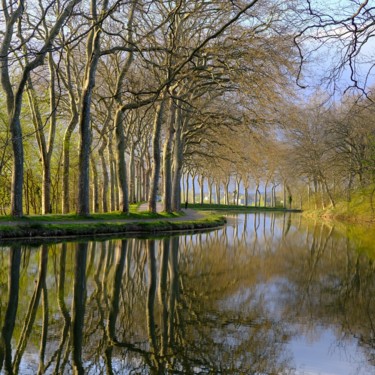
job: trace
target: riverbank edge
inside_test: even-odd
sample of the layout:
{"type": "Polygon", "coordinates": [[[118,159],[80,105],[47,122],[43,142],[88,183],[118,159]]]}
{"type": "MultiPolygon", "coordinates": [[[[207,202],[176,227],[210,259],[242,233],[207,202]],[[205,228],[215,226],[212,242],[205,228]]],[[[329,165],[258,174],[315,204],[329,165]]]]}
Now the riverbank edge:
{"type": "Polygon", "coordinates": [[[367,225],[375,224],[375,218],[370,213],[366,214],[357,215],[352,213],[348,213],[336,212],[330,208],[325,210],[310,210],[302,211],[302,215],[307,218],[312,219],[319,220],[317,219],[323,220],[329,222],[334,221],[349,224],[369,224],[367,225]]]}
{"type": "Polygon", "coordinates": [[[222,227],[226,223],[226,219],[222,216],[214,215],[210,215],[200,219],[173,221],[173,219],[146,220],[142,221],[116,222],[116,220],[103,222],[99,221],[95,222],[88,221],[87,223],[76,223],[72,221],[68,223],[52,223],[46,222],[18,223],[10,225],[0,224],[0,242],[15,239],[35,239],[88,237],[139,234],[147,234],[152,235],[173,232],[179,232],[214,229],[222,227]]]}

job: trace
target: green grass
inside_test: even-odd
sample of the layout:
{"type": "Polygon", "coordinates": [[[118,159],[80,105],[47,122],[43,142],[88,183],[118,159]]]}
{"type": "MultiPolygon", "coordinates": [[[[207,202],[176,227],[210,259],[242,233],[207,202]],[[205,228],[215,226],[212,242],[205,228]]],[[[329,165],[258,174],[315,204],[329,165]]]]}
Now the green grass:
{"type": "Polygon", "coordinates": [[[35,215],[26,215],[20,218],[15,218],[9,215],[4,216],[0,216],[0,226],[2,222],[21,222],[25,223],[46,222],[85,221],[92,222],[96,220],[106,221],[127,220],[142,220],[162,218],[170,218],[182,216],[182,213],[152,213],[145,211],[136,212],[138,205],[130,205],[130,212],[127,214],[121,212],[101,213],[93,213],[87,216],[81,216],[73,213],[71,214],[57,214],[35,215]]]}
{"type": "Polygon", "coordinates": [[[0,225],[0,241],[5,242],[12,238],[36,239],[45,238],[79,237],[86,236],[90,237],[135,234],[143,233],[149,235],[168,232],[179,231],[186,231],[206,229],[218,227],[224,225],[225,219],[216,215],[208,215],[202,219],[194,221],[170,221],[168,218],[154,221],[118,222],[98,222],[92,221],[86,224],[70,222],[64,223],[33,222],[27,223],[20,223],[16,225],[0,225]]]}
{"type": "Polygon", "coordinates": [[[169,220],[178,217],[183,217],[184,213],[161,213],[155,214],[145,211],[137,212],[138,205],[132,205],[129,214],[118,212],[96,214],[92,214],[88,216],[80,216],[75,214],[61,215],[63,214],[37,215],[25,216],[21,218],[14,218],[10,216],[6,216],[0,217],[0,242],[7,241],[12,238],[24,238],[28,239],[43,238],[51,238],[93,236],[107,236],[142,233],[153,234],[174,231],[181,231],[201,229],[206,229],[220,226],[225,223],[225,219],[216,215],[210,215],[206,214],[202,219],[191,221],[185,220],[177,221],[169,220]]]}

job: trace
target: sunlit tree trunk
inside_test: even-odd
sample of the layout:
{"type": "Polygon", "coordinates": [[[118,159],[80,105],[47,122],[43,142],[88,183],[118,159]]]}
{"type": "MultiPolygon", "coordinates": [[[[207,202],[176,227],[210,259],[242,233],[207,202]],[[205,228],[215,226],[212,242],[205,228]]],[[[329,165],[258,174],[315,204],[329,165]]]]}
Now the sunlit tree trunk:
{"type": "Polygon", "coordinates": [[[255,207],[261,206],[260,205],[260,195],[259,186],[259,182],[257,182],[256,185],[254,200],[255,202],[255,207]]]}
{"type": "Polygon", "coordinates": [[[109,177],[110,185],[110,211],[114,211],[117,209],[116,198],[116,179],[117,181],[116,172],[116,165],[115,158],[113,154],[112,138],[112,134],[110,132],[109,136],[107,148],[108,154],[110,179],[109,177]]]}
{"type": "Polygon", "coordinates": [[[91,157],[92,179],[92,195],[91,193],[92,201],[92,209],[95,213],[99,212],[99,188],[98,183],[99,185],[98,178],[98,174],[96,165],[95,161],[93,157],[91,157]]]}
{"type": "Polygon", "coordinates": [[[117,171],[119,191],[119,201],[120,211],[124,213],[129,213],[129,202],[127,170],[125,158],[125,154],[126,144],[124,131],[123,126],[123,113],[121,109],[118,109],[116,113],[115,120],[116,144],[117,144],[116,151],[116,157],[117,171]]]}
{"type": "Polygon", "coordinates": [[[185,187],[186,185],[185,196],[185,202],[188,202],[189,200],[189,173],[187,170],[186,175],[186,183],[185,187]]]}
{"type": "Polygon", "coordinates": [[[267,207],[267,201],[268,197],[267,196],[267,191],[268,183],[266,180],[264,187],[264,207],[267,207]]]}
{"type": "Polygon", "coordinates": [[[230,181],[230,177],[227,177],[225,180],[224,187],[225,185],[225,203],[226,205],[230,205],[229,188],[230,181]]]}
{"type": "Polygon", "coordinates": [[[212,200],[213,186],[214,181],[213,180],[210,176],[208,179],[209,196],[209,202],[210,206],[212,204],[212,200]]]}
{"type": "Polygon", "coordinates": [[[153,129],[152,142],[152,159],[153,161],[150,187],[150,191],[148,201],[148,207],[150,212],[157,213],[157,199],[159,183],[161,166],[161,145],[160,147],[161,137],[162,120],[164,109],[164,99],[162,98],[160,103],[157,105],[155,113],[153,129]]]}
{"type": "Polygon", "coordinates": [[[164,212],[172,212],[172,148],[175,130],[175,122],[176,108],[172,100],[170,102],[170,114],[168,131],[164,145],[163,152],[163,176],[164,190],[163,188],[164,196],[164,212]]]}
{"type": "MultiPolygon", "coordinates": [[[[125,112],[128,108],[122,104],[122,98],[123,82],[133,61],[134,56],[132,52],[128,52],[127,58],[118,75],[116,85],[114,96],[117,106],[114,122],[116,145],[117,181],[118,193],[118,203],[116,208],[125,213],[129,213],[129,199],[128,182],[127,169],[125,157],[126,143],[126,137],[124,131],[124,116],[125,112]]],[[[127,28],[128,32],[127,36],[129,44],[132,44],[133,32],[133,21],[136,4],[137,6],[137,1],[133,1],[131,9],[128,16],[127,28]]]]}
{"type": "MultiPolygon", "coordinates": [[[[78,192],[77,213],[80,215],[88,215],[90,212],[90,176],[89,171],[91,144],[91,131],[90,127],[91,115],[91,104],[92,94],[95,84],[95,77],[100,55],[100,26],[96,24],[97,19],[94,19],[92,28],[88,35],[86,52],[87,58],[84,82],[83,86],[79,126],[80,141],[79,150],[79,171],[78,192]]],[[[91,9],[93,17],[97,18],[96,0],[91,0],[91,9]]],[[[106,6],[108,5],[108,1],[104,1],[102,10],[106,10],[106,6]]]]}
{"type": "Polygon", "coordinates": [[[240,195],[240,187],[242,179],[240,175],[239,174],[236,178],[236,200],[235,204],[238,206],[239,205],[240,195]]]}
{"type": "Polygon", "coordinates": [[[70,199],[71,201],[69,180],[70,172],[70,147],[72,134],[76,127],[79,119],[78,110],[75,97],[72,86],[72,82],[70,69],[71,59],[71,54],[69,50],[67,52],[67,64],[66,84],[69,96],[70,106],[70,120],[68,125],[65,131],[63,141],[63,166],[62,193],[62,213],[66,214],[70,212],[70,199]]]}
{"type": "Polygon", "coordinates": [[[135,147],[136,145],[134,141],[130,146],[130,150],[129,171],[129,199],[130,203],[135,203],[136,201],[136,192],[135,171],[135,147]]]}
{"type": "Polygon", "coordinates": [[[104,137],[102,137],[102,144],[99,149],[98,151],[100,159],[102,174],[102,179],[103,177],[101,188],[101,199],[102,211],[104,212],[108,212],[108,201],[109,179],[107,166],[107,162],[105,156],[105,151],[107,147],[107,139],[104,135],[104,137]]]}
{"type": "Polygon", "coordinates": [[[174,140],[173,157],[173,167],[174,175],[173,173],[172,194],[172,207],[173,211],[180,211],[181,205],[181,188],[182,166],[183,154],[182,131],[182,118],[181,109],[178,109],[176,119],[176,131],[174,140]]]}
{"type": "Polygon", "coordinates": [[[221,197],[220,194],[221,196],[220,191],[220,181],[217,181],[215,185],[216,189],[216,203],[219,204],[220,204],[221,197]]]}

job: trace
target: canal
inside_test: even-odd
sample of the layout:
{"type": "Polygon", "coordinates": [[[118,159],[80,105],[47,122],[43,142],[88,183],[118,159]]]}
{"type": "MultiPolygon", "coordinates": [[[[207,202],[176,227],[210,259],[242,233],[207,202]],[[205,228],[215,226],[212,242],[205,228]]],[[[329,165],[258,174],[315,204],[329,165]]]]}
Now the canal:
{"type": "Polygon", "coordinates": [[[0,246],[0,316],[1,332],[0,359],[1,373],[28,374],[84,374],[239,374],[358,375],[375,373],[375,278],[372,242],[363,241],[348,227],[303,219],[299,214],[256,213],[252,214],[228,215],[228,225],[218,230],[165,237],[105,239],[75,242],[47,243],[13,243],[0,246]]]}

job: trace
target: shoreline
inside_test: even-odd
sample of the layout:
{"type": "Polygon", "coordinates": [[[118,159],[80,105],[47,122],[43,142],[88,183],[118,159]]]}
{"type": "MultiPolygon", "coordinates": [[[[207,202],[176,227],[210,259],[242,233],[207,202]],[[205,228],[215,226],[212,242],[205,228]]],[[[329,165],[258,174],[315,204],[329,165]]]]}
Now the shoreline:
{"type": "Polygon", "coordinates": [[[222,214],[266,212],[284,213],[289,212],[302,212],[298,210],[294,210],[257,207],[239,207],[235,209],[231,207],[215,207],[211,205],[207,207],[191,208],[182,210],[182,214],[173,214],[165,216],[160,214],[156,216],[141,216],[146,213],[139,211],[130,217],[116,213],[93,215],[85,218],[71,215],[27,216],[18,219],[10,218],[0,218],[0,244],[9,243],[13,240],[19,240],[29,242],[38,242],[50,240],[54,241],[87,238],[96,238],[126,236],[152,237],[165,235],[171,233],[185,233],[216,229],[224,226],[228,220],[222,214]]]}
{"type": "Polygon", "coordinates": [[[49,222],[33,222],[29,223],[15,222],[4,224],[0,223],[0,243],[9,242],[13,240],[31,241],[58,240],[88,238],[92,238],[120,236],[156,236],[170,233],[198,231],[216,229],[222,227],[227,222],[224,217],[216,215],[205,216],[196,220],[182,217],[177,220],[172,218],[158,219],[147,219],[142,221],[136,220],[125,220],[122,222],[118,220],[93,221],[87,220],[87,222],[80,221],[78,222],[72,221],[67,223],[49,222]]]}

